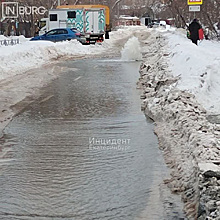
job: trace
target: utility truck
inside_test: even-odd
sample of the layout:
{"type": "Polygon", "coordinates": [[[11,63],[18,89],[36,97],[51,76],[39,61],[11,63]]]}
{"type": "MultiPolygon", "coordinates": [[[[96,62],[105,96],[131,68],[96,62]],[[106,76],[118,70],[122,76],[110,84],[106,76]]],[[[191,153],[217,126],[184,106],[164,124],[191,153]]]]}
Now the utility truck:
{"type": "Polygon", "coordinates": [[[110,19],[109,8],[104,5],[63,5],[53,9],[49,10],[49,14],[48,18],[42,18],[40,24],[41,28],[39,32],[39,36],[50,30],[58,28],[71,28],[76,29],[84,36],[84,40],[82,37],[82,43],[91,44],[89,43],[103,42],[105,34],[105,39],[109,39],[109,32],[111,31],[110,26],[110,19]]]}

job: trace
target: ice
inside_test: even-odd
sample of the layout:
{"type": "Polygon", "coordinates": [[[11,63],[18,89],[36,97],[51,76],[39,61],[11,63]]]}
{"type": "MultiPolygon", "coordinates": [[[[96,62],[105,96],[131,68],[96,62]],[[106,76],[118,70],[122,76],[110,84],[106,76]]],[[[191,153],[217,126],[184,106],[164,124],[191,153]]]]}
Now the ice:
{"type": "Polygon", "coordinates": [[[200,169],[200,170],[204,172],[211,171],[215,171],[220,173],[220,167],[219,166],[212,163],[200,163],[198,164],[200,169]]]}

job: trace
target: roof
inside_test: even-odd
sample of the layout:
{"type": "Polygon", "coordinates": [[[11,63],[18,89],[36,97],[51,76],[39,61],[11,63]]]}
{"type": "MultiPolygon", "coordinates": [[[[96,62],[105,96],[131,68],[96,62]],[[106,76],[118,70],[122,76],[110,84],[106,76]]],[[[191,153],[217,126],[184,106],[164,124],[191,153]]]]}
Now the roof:
{"type": "Polygon", "coordinates": [[[141,20],[139,18],[135,16],[135,17],[125,15],[121,15],[119,18],[119,19],[132,20],[141,20]]]}
{"type": "Polygon", "coordinates": [[[84,9],[100,8],[105,8],[106,12],[106,24],[109,24],[110,22],[110,14],[109,7],[105,5],[60,5],[62,6],[57,6],[57,9],[79,9],[86,8],[84,9]]]}
{"type": "Polygon", "coordinates": [[[62,6],[57,6],[57,9],[75,9],[88,8],[86,9],[95,8],[104,8],[108,10],[109,10],[109,7],[104,5],[60,5],[62,6]]]}

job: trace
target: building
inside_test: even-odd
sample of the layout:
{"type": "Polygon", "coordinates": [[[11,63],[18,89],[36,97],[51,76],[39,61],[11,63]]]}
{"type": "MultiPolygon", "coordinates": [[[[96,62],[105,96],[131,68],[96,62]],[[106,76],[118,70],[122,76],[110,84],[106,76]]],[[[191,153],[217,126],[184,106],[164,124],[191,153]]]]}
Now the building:
{"type": "Polygon", "coordinates": [[[152,23],[153,18],[147,13],[145,13],[141,18],[141,20],[140,18],[141,24],[142,24],[146,26],[147,26],[151,23],[152,23]]]}
{"type": "Polygon", "coordinates": [[[135,16],[135,17],[125,15],[121,15],[116,21],[116,26],[133,26],[140,25],[141,23],[140,19],[139,18],[135,16]]]}

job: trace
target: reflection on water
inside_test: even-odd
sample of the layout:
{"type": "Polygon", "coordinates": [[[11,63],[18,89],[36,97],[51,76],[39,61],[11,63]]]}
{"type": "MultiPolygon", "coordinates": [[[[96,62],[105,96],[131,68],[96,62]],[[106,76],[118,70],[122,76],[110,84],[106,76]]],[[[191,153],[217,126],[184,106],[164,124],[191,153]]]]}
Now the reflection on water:
{"type": "Polygon", "coordinates": [[[158,195],[160,189],[159,185],[167,172],[161,155],[157,145],[157,140],[153,132],[153,126],[150,121],[146,120],[140,109],[140,101],[136,85],[138,74],[139,63],[104,62],[97,60],[82,60],[80,61],[68,61],[61,64],[67,66],[70,70],[45,89],[42,97],[27,108],[10,123],[6,130],[4,139],[1,143],[5,152],[4,160],[0,160],[0,219],[8,220],[13,219],[58,219],[90,220],[94,219],[107,220],[113,219],[118,220],[134,220],[145,212],[147,207],[151,209],[152,219],[178,219],[179,213],[175,213],[174,207],[168,212],[163,204],[158,207],[160,198],[154,197],[154,191],[158,195]],[[77,71],[72,70],[77,67],[77,71]]]}

